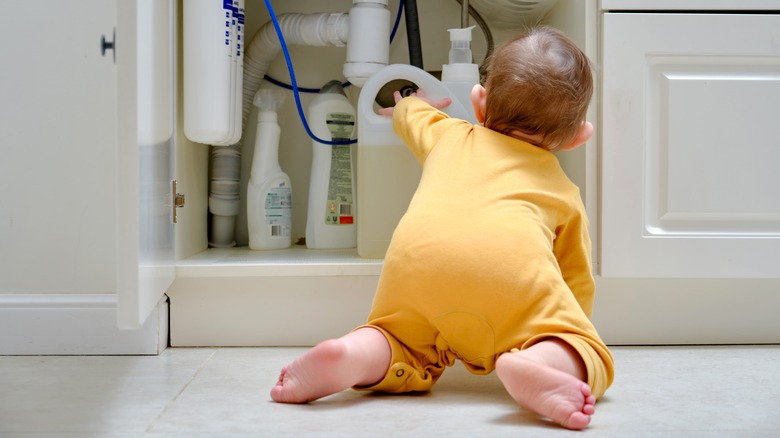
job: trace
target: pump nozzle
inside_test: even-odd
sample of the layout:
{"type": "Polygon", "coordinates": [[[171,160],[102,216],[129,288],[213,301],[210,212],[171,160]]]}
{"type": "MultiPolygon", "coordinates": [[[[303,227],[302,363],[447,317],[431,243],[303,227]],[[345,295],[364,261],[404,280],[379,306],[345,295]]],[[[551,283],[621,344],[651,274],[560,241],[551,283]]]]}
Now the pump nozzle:
{"type": "Polygon", "coordinates": [[[470,45],[472,38],[472,30],[476,26],[473,26],[465,28],[447,29],[450,34],[451,48],[449,52],[449,64],[460,63],[472,63],[472,54],[470,45]]]}

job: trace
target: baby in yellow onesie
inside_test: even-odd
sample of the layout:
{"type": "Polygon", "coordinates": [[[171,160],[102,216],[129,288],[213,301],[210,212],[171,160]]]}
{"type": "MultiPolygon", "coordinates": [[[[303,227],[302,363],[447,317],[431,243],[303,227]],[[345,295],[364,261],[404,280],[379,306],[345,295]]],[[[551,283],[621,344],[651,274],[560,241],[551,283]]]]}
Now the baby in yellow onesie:
{"type": "Polygon", "coordinates": [[[573,430],[588,426],[596,402],[613,380],[613,358],[589,320],[594,296],[587,219],[577,187],[565,176],[553,152],[579,146],[590,138],[593,128],[584,118],[592,93],[591,65],[583,53],[560,32],[541,26],[506,42],[488,60],[486,87],[475,86],[470,97],[481,126],[451,118],[437,109],[450,104],[448,99],[430,100],[419,90],[416,97],[396,98],[396,108],[382,111],[393,116],[394,128],[423,167],[422,179],[407,211],[396,228],[385,259],[368,324],[336,340],[325,341],[283,369],[271,396],[276,402],[306,402],[349,388],[391,392],[426,391],[457,358],[473,373],[486,374],[495,369],[510,395],[522,406],[573,430]]]}

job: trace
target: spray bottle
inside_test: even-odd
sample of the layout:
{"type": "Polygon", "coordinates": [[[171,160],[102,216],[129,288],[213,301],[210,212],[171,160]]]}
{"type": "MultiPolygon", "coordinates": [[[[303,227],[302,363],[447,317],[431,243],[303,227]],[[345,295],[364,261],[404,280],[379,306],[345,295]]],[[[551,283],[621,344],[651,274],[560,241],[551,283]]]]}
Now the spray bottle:
{"type": "MultiPolygon", "coordinates": [[[[319,249],[354,248],[357,242],[355,218],[355,185],[353,175],[352,146],[348,144],[340,145],[329,145],[312,140],[313,153],[308,205],[308,213],[306,231],[306,243],[308,248],[319,249]]],[[[344,93],[341,82],[333,80],[324,85],[318,95],[314,97],[309,107],[308,121],[313,134],[320,139],[335,141],[352,139],[355,131],[356,119],[355,110],[344,93]]]]}
{"type": "Polygon", "coordinates": [[[279,140],[281,130],[277,120],[277,110],[283,101],[284,95],[281,91],[260,89],[255,95],[254,105],[258,107],[257,128],[255,147],[247,193],[247,215],[249,238],[249,247],[254,250],[280,249],[291,247],[292,212],[292,190],[290,178],[281,169],[278,159],[279,140]]]}
{"type": "Polygon", "coordinates": [[[450,116],[477,123],[471,103],[470,95],[472,87],[480,82],[478,65],[472,63],[470,46],[471,28],[450,30],[451,48],[449,55],[449,63],[443,66],[441,82],[422,69],[409,65],[397,64],[390,65],[371,76],[362,88],[358,104],[357,191],[357,251],[360,256],[366,258],[383,258],[395,228],[404,213],[418,185],[421,174],[420,165],[399,137],[393,131],[391,118],[378,115],[374,109],[375,98],[385,84],[400,79],[412,82],[424,90],[427,96],[434,99],[448,97],[452,99],[452,104],[442,110],[450,116]]]}

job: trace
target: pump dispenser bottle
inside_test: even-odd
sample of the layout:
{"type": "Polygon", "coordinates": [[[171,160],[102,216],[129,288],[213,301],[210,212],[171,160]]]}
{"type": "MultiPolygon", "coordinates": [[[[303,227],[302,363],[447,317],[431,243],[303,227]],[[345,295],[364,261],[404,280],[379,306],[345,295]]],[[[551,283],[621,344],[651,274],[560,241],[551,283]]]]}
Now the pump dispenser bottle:
{"type": "MultiPolygon", "coordinates": [[[[354,248],[357,244],[355,217],[355,184],[353,176],[352,144],[332,145],[312,140],[313,153],[308,205],[308,211],[306,231],[306,244],[308,248],[319,249],[354,248]]],[[[344,141],[352,139],[356,124],[356,112],[344,93],[340,81],[331,81],[323,86],[319,94],[315,96],[310,105],[307,118],[313,134],[320,139],[331,141],[344,141]]]]}
{"type": "Polygon", "coordinates": [[[451,48],[449,52],[449,63],[442,66],[442,72],[441,81],[452,93],[454,98],[458,99],[466,110],[469,116],[469,120],[474,120],[475,118],[473,107],[470,100],[470,95],[472,87],[480,82],[479,66],[472,62],[472,53],[471,49],[472,31],[474,27],[449,29],[451,48]]]}
{"type": "Polygon", "coordinates": [[[249,247],[254,250],[283,249],[291,246],[292,212],[292,190],[290,178],[281,169],[278,159],[279,140],[281,130],[277,120],[277,110],[283,101],[284,95],[281,91],[260,89],[255,96],[253,105],[258,106],[257,129],[254,153],[247,193],[247,214],[249,241],[249,247]]]}

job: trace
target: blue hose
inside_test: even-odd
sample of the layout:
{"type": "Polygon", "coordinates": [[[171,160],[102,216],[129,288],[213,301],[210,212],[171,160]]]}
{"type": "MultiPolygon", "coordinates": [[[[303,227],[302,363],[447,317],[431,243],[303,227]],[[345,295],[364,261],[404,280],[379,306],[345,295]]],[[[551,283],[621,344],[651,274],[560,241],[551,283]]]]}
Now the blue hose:
{"type": "Polygon", "coordinates": [[[296,105],[298,112],[307,135],[315,141],[325,144],[334,145],[347,145],[356,143],[358,140],[345,140],[329,141],[318,138],[311,130],[305,118],[300,99],[297,82],[289,52],[282,32],[278,20],[269,0],[265,0],[266,6],[280,42],[283,54],[285,58],[293,88],[296,105]]]}
{"type": "MultiPolygon", "coordinates": [[[[278,80],[266,74],[263,79],[276,86],[292,91],[294,91],[293,86],[278,80]]],[[[313,88],[301,87],[299,85],[298,90],[299,92],[316,94],[320,92],[321,89],[317,88],[313,88]]],[[[342,84],[343,89],[353,84],[347,81],[342,84]]]]}

